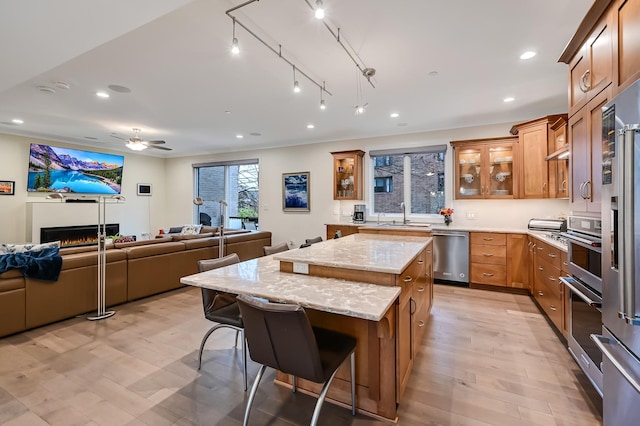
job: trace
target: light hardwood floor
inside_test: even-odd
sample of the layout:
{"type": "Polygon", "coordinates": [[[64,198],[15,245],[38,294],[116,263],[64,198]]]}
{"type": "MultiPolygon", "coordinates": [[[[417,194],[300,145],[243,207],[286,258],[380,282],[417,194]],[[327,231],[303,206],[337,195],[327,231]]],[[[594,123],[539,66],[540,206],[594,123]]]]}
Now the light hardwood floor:
{"type": "MultiPolygon", "coordinates": [[[[242,421],[247,394],[243,391],[239,352],[233,350],[233,331],[217,330],[207,343],[202,371],[197,371],[197,351],[201,338],[211,324],[203,318],[199,289],[186,288],[116,307],[116,316],[97,323],[77,318],[0,339],[0,425],[240,425],[242,421]]],[[[436,285],[434,306],[426,335],[399,410],[399,424],[407,425],[600,425],[601,418],[590,397],[590,388],[579,384],[586,379],[528,296],[436,285]]],[[[272,383],[274,373],[270,372],[261,383],[251,415],[251,425],[300,425],[309,423],[315,399],[299,393],[295,394],[272,383]]],[[[325,403],[320,418],[320,425],[385,425],[361,414],[353,418],[347,409],[325,403]]],[[[250,362],[249,371],[251,383],[258,367],[250,362]]]]}

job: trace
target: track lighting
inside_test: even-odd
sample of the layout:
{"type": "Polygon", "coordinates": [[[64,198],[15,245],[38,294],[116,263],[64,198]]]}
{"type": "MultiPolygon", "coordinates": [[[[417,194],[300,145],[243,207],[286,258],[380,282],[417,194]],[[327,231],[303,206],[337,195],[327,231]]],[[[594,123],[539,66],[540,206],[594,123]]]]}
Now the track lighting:
{"type": "MultiPolygon", "coordinates": [[[[293,91],[298,94],[301,90],[300,82],[296,79],[296,70],[309,81],[321,89],[320,110],[326,109],[326,104],[323,98],[324,94],[333,95],[330,91],[325,88],[324,81],[322,85],[303,70],[300,70],[294,62],[283,51],[283,45],[278,43],[271,44],[255,31],[235,16],[237,11],[257,2],[260,0],[245,0],[244,2],[225,11],[226,15],[233,20],[233,42],[231,51],[234,55],[239,53],[238,41],[235,34],[235,27],[236,23],[246,31],[251,36],[261,43],[265,47],[289,65],[293,67],[294,77],[293,82],[293,91]]],[[[325,12],[323,0],[303,0],[318,19],[322,20],[322,24],[344,51],[349,59],[353,62],[359,72],[361,78],[364,76],[370,85],[375,88],[374,82],[372,78],[375,74],[375,69],[367,67],[341,31],[341,29],[325,19],[325,12]]],[[[361,112],[356,111],[357,114],[363,113],[367,105],[366,103],[359,109],[361,112]]]]}
{"type": "Polygon", "coordinates": [[[315,17],[320,20],[324,18],[325,16],[325,11],[324,9],[322,0],[317,0],[315,4],[316,5],[315,10],[315,17]]]}
{"type": "Polygon", "coordinates": [[[296,69],[294,65],[293,69],[293,73],[294,81],[293,90],[295,93],[299,93],[301,91],[299,83],[296,79],[296,69]]]}
{"type": "Polygon", "coordinates": [[[235,31],[236,21],[234,17],[233,20],[233,29],[232,42],[231,53],[235,55],[238,55],[240,51],[238,44],[238,41],[235,35],[235,31]]]}
{"type": "Polygon", "coordinates": [[[323,87],[320,88],[320,108],[321,110],[325,110],[326,108],[326,104],[324,99],[323,98],[324,83],[326,82],[323,82],[323,87]]]}

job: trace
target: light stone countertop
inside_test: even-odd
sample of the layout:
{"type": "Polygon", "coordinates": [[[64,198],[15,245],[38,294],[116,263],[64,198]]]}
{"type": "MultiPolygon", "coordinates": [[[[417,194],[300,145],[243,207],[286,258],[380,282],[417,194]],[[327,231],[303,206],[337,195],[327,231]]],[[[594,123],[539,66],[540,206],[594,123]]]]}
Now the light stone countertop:
{"type": "Polygon", "coordinates": [[[547,235],[551,232],[539,231],[528,231],[527,234],[536,238],[542,241],[547,244],[559,249],[567,253],[568,249],[567,245],[563,244],[559,241],[548,238],[547,235]]]}
{"type": "Polygon", "coordinates": [[[304,264],[387,273],[400,274],[427,245],[431,241],[431,237],[400,236],[379,234],[353,234],[348,236],[317,243],[305,248],[286,251],[274,255],[275,260],[304,264]]]}
{"type": "Polygon", "coordinates": [[[375,321],[379,321],[399,296],[402,288],[305,275],[279,272],[279,262],[272,255],[181,278],[181,283],[193,286],[207,288],[237,294],[247,294],[268,299],[275,302],[286,303],[296,303],[306,308],[375,321]]]}

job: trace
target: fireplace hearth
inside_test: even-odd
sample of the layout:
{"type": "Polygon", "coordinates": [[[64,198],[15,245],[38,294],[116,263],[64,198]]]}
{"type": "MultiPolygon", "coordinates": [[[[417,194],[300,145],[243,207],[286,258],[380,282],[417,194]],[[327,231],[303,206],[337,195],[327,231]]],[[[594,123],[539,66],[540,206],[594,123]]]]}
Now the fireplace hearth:
{"type": "MultiPolygon", "coordinates": [[[[73,247],[80,246],[97,245],[98,239],[98,225],[73,226],[49,227],[40,229],[40,242],[43,243],[55,241],[61,241],[61,247],[73,247]]],[[[106,235],[115,235],[119,233],[119,224],[106,224],[106,235]]]]}

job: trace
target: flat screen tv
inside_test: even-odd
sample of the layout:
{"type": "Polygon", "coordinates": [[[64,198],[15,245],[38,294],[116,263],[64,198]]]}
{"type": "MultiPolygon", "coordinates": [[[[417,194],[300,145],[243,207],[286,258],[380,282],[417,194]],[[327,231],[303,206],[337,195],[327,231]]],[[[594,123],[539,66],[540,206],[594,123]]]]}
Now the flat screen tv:
{"type": "Polygon", "coordinates": [[[31,144],[30,148],[27,192],[56,192],[76,194],[120,194],[123,170],[124,156],[64,148],[38,144],[31,144]]]}

